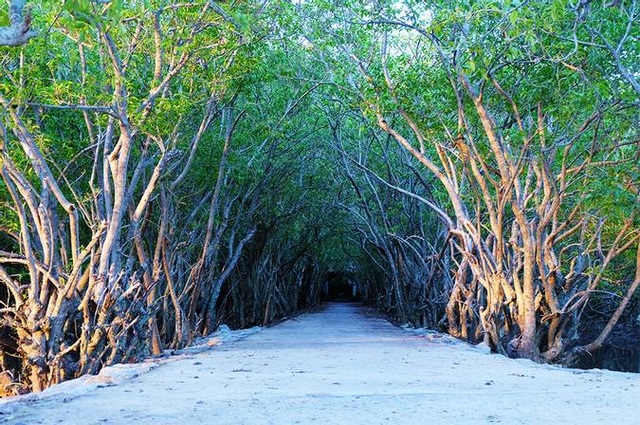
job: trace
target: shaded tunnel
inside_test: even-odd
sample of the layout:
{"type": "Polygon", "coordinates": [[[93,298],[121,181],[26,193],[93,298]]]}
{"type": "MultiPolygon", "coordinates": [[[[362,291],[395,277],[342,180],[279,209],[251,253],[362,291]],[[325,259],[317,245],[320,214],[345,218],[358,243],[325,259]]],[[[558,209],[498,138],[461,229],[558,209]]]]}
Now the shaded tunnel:
{"type": "Polygon", "coordinates": [[[361,301],[361,292],[359,287],[358,280],[353,273],[341,271],[330,271],[325,274],[324,279],[321,301],[324,302],[350,302],[361,301]]]}

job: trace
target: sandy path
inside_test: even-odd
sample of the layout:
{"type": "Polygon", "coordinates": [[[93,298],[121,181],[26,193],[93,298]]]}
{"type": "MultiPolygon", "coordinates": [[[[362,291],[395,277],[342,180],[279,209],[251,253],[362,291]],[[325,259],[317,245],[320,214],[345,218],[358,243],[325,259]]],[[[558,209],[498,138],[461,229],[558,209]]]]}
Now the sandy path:
{"type": "Polygon", "coordinates": [[[43,424],[139,424],[143,425],[186,424],[444,424],[640,424],[640,375],[595,370],[589,372],[556,368],[485,354],[474,348],[436,335],[419,336],[395,327],[383,320],[365,317],[358,306],[346,304],[329,304],[322,312],[300,316],[277,326],[260,331],[243,340],[220,345],[199,353],[178,356],[135,378],[96,388],[95,379],[69,383],[40,395],[0,402],[0,423],[28,425],[43,424]]]}

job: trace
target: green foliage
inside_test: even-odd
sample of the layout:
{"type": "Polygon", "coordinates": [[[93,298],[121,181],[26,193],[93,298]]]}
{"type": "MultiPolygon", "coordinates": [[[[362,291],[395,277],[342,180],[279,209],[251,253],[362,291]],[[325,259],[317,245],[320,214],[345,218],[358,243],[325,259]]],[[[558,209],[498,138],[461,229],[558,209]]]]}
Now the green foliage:
{"type": "MultiPolygon", "coordinates": [[[[87,246],[98,223],[105,219],[101,175],[109,166],[105,129],[114,123],[110,143],[116,144],[125,121],[133,141],[127,172],[127,207],[118,254],[134,276],[142,276],[149,266],[136,263],[137,249],[147,249],[149,259],[159,252],[154,243],[172,245],[176,288],[184,288],[197,264],[209,216],[209,199],[222,172],[220,200],[213,219],[221,254],[207,266],[206,279],[218,278],[239,239],[254,228],[259,235],[242,257],[235,281],[239,287],[246,276],[261,277],[261,264],[270,264],[269,273],[294,286],[299,284],[283,271],[314,270],[316,281],[326,269],[356,271],[373,285],[395,277],[396,301],[401,305],[408,296],[425,306],[426,260],[442,242],[442,224],[431,208],[389,186],[395,186],[427,199],[453,218],[452,196],[436,178],[376,126],[378,113],[415,148],[420,148],[419,133],[424,140],[424,156],[435,159],[444,154],[457,180],[457,193],[483,238],[490,240],[489,209],[469,173],[469,162],[453,141],[461,133],[473,138],[492,178],[498,165],[463,79],[481,94],[511,158],[548,167],[553,178],[570,169],[580,169],[562,194],[561,221],[577,206],[577,218],[589,217],[583,229],[557,246],[562,251],[601,235],[605,251],[633,211],[638,212],[638,95],[624,71],[637,78],[638,27],[624,8],[593,2],[586,12],[562,0],[398,1],[363,2],[330,0],[175,3],[157,0],[110,1],[68,0],[32,2],[33,24],[42,34],[18,49],[0,48],[0,93],[14,105],[66,195],[81,211],[80,245],[87,246]],[[167,162],[149,201],[138,247],[126,232],[136,230],[131,218],[160,157],[166,154],[167,162]],[[184,180],[175,186],[171,184],[182,171],[209,106],[212,112],[184,180]],[[172,217],[165,235],[158,235],[163,212],[172,217]],[[227,162],[222,147],[230,136],[227,162]]],[[[4,152],[26,176],[38,197],[48,195],[17,140],[6,109],[0,115],[6,133],[4,152]]],[[[630,249],[603,275],[602,288],[623,294],[635,260],[630,249]]],[[[11,234],[21,229],[4,180],[0,185],[0,231],[11,234]]],[[[67,217],[60,213],[61,253],[67,247],[67,217]]],[[[534,222],[540,197],[530,198],[525,213],[534,222]]],[[[590,248],[591,272],[597,274],[601,254],[590,248]]],[[[388,282],[376,287],[381,299],[390,299],[388,282]]],[[[512,224],[514,212],[503,206],[504,223],[512,224]]],[[[640,225],[637,216],[625,238],[631,238],[640,225]]],[[[488,188],[490,197],[498,198],[500,186],[488,188]]],[[[170,328],[174,317],[163,317],[164,326],[170,328]]],[[[160,289],[168,279],[155,276],[160,289]]],[[[565,275],[570,272],[568,263],[559,267],[565,275]]],[[[526,185],[527,169],[518,178],[526,185]]],[[[7,19],[3,3],[0,24],[7,19]]],[[[197,290],[210,291],[209,281],[197,290]]],[[[154,299],[148,310],[160,308],[154,299]]],[[[15,274],[27,278],[24,268],[15,274]]],[[[193,294],[184,292],[182,302],[193,294]]]]}

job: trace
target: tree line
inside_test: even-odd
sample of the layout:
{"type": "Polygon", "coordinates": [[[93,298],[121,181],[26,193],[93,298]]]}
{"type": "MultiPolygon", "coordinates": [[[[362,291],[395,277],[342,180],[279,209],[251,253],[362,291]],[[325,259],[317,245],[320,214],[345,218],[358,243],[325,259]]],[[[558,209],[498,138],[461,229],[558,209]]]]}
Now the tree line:
{"type": "Polygon", "coordinates": [[[602,3],[490,1],[472,2],[336,2],[328,0],[210,2],[119,1],[13,2],[6,7],[7,25],[0,29],[1,61],[0,305],[2,378],[6,394],[38,391],[63,380],[188,344],[196,336],[212,332],[222,322],[243,326],[263,324],[319,302],[329,272],[339,270],[356,277],[363,300],[388,311],[402,321],[438,329],[474,343],[483,341],[499,354],[570,365],[596,353],[621,331],[635,333],[640,265],[638,117],[637,46],[639,12],[635,1],[602,3]]]}

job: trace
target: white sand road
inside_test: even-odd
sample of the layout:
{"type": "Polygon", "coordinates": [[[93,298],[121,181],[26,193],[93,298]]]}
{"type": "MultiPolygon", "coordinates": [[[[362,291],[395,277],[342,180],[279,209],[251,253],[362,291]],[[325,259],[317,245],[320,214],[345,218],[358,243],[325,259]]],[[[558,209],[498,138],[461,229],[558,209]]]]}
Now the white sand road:
{"type": "Polygon", "coordinates": [[[44,392],[0,401],[0,423],[18,425],[53,424],[139,424],[143,425],[186,424],[479,424],[492,423],[515,424],[640,424],[640,375],[597,370],[587,371],[565,369],[492,355],[443,335],[405,330],[394,326],[383,319],[365,316],[357,304],[326,304],[319,312],[302,315],[273,327],[241,334],[243,339],[221,336],[222,343],[188,350],[168,359],[152,360],[136,365],[122,365],[108,368],[98,377],[86,377],[56,386],[44,392]]]}

